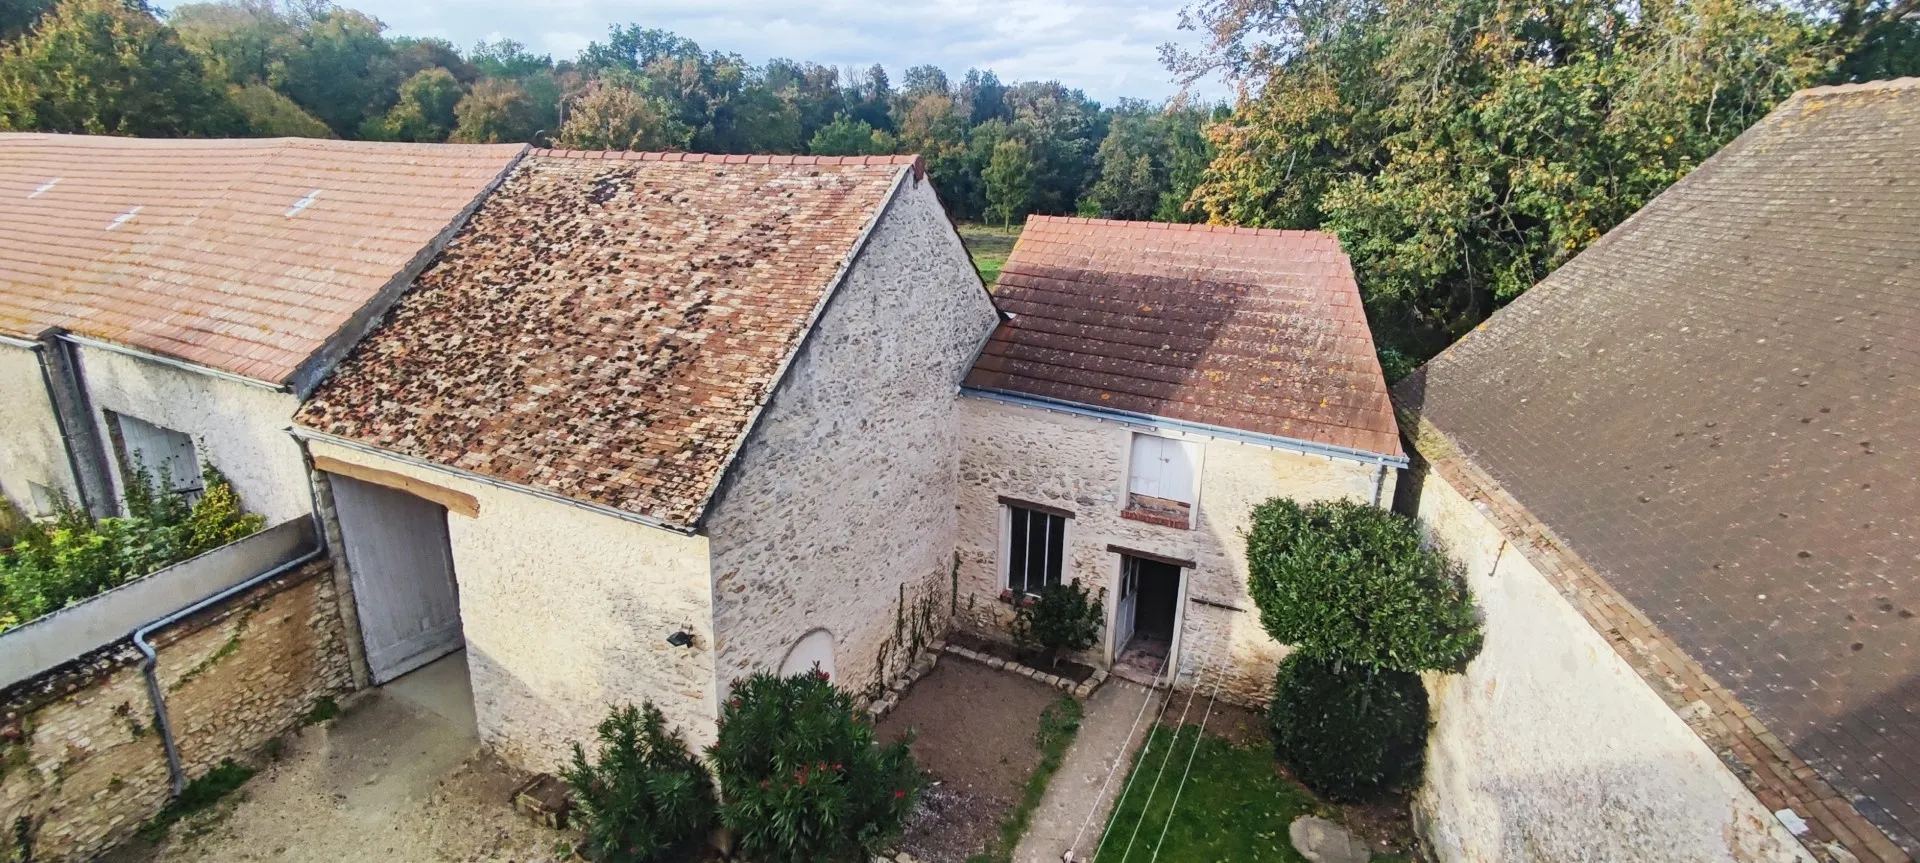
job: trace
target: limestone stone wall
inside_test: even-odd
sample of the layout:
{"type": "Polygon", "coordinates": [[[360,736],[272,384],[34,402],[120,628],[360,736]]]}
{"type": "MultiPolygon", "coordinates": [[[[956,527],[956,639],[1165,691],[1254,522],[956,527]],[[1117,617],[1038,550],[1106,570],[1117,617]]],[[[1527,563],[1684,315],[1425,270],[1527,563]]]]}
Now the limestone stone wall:
{"type": "Polygon", "coordinates": [[[934,627],[944,632],[955,538],[954,478],[959,457],[955,389],[997,318],[929,182],[908,177],[881,218],[767,407],[704,525],[712,543],[719,685],[757,669],[777,670],[793,645],[816,628],[832,633],[837,680],[862,689],[906,661],[909,643],[893,645],[897,623],[911,642],[913,606],[924,602],[934,627]],[[882,650],[888,651],[890,669],[878,668],[882,650]]]}
{"type": "MultiPolygon", "coordinates": [[[[1243,535],[1254,507],[1270,498],[1374,500],[1376,472],[1372,465],[1202,437],[1198,515],[1193,530],[1122,519],[1132,433],[1151,429],[1119,421],[1104,421],[969,395],[960,400],[964,444],[960,481],[959,612],[968,630],[1004,641],[1013,609],[999,598],[1005,585],[1001,514],[1003,496],[1070,511],[1066,576],[1104,590],[1108,625],[1101,645],[1082,658],[1104,667],[1117,647],[1110,642],[1122,556],[1109,545],[1188,562],[1174,648],[1182,685],[1195,685],[1236,703],[1259,706],[1269,698],[1275,665],[1286,651],[1263,631],[1246,586],[1247,571],[1243,535]]],[[[1380,500],[1392,500],[1396,471],[1387,470],[1380,500]]]]}
{"type": "MultiPolygon", "coordinates": [[[[83,378],[105,443],[111,440],[103,412],[124,414],[192,436],[198,457],[214,464],[232,484],[247,510],[265,515],[271,524],[312,513],[311,493],[299,447],[286,430],[299,401],[292,394],[152,362],[117,352],[84,346],[78,349],[83,378]]],[[[125,488],[116,459],[108,459],[116,490],[125,488]]]]}
{"type": "Polygon", "coordinates": [[[1420,492],[1419,516],[1439,543],[1462,562],[1485,625],[1486,645],[1464,674],[1428,676],[1435,727],[1429,739],[1426,780],[1413,805],[1420,827],[1441,861],[1801,861],[1813,859],[1681,719],[1475,505],[1436,473],[1428,473],[1420,492]]]}
{"type": "Polygon", "coordinates": [[[79,502],[54,411],[45,387],[38,355],[33,350],[0,343],[0,423],[0,492],[28,515],[32,515],[35,503],[29,483],[36,484],[55,492],[64,492],[70,501],[79,502]]]}
{"type": "MultiPolygon", "coordinates": [[[[0,849],[21,854],[13,845],[15,825],[27,818],[33,861],[86,860],[123,841],[170,800],[167,764],[141,671],[139,653],[125,640],[54,671],[0,692],[0,825],[0,849]]],[[[225,758],[243,758],[301,721],[321,699],[345,692],[351,682],[327,563],[317,562],[155,634],[158,672],[187,775],[199,777],[225,758]]]]}
{"type": "Polygon", "coordinates": [[[480,737],[506,760],[526,769],[550,773],[566,761],[573,741],[591,743],[595,727],[613,705],[652,699],[696,747],[712,741],[716,716],[707,539],[649,527],[561,502],[314,440],[311,453],[391,472],[473,496],[479,503],[478,517],[448,514],[449,535],[480,737]],[[694,635],[691,647],[671,647],[665,638],[682,629],[694,635]]]}

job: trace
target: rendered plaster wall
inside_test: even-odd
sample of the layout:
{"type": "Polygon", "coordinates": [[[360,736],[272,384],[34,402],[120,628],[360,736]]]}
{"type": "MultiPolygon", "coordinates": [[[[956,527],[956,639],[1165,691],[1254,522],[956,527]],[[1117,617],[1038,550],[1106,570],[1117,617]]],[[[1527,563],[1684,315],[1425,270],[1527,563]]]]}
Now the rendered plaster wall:
{"type": "MultiPolygon", "coordinates": [[[[95,413],[101,437],[112,453],[111,432],[104,413],[124,414],[192,437],[197,456],[218,468],[233,486],[246,510],[265,515],[270,525],[312,513],[311,493],[299,447],[286,431],[299,401],[292,394],[157,363],[113,351],[82,346],[78,351],[83,379],[95,413]]],[[[107,459],[116,491],[125,489],[118,458],[107,459]]]]}
{"type": "Polygon", "coordinates": [[[508,761],[528,770],[551,772],[565,762],[572,741],[591,745],[595,726],[614,705],[652,700],[696,748],[713,741],[716,718],[707,541],[638,524],[549,499],[314,440],[311,453],[403,475],[476,498],[478,517],[448,513],[448,529],[480,738],[508,761]],[[671,647],[665,638],[682,629],[695,636],[691,647],[671,647]]]}
{"type": "MultiPolygon", "coordinates": [[[[1122,519],[1132,434],[1149,428],[968,396],[960,399],[964,444],[960,486],[959,609],[969,630],[1005,642],[1013,608],[1000,598],[1006,583],[1002,549],[1002,496],[1070,511],[1066,577],[1103,590],[1108,623],[1102,644],[1083,658],[1104,666],[1109,660],[1122,557],[1110,545],[1196,564],[1183,572],[1186,597],[1179,610],[1176,651],[1181,683],[1211,693],[1217,685],[1221,699],[1252,706],[1268,701],[1276,665],[1286,650],[1266,635],[1247,589],[1247,567],[1243,535],[1255,506],[1277,496],[1304,501],[1343,498],[1372,502],[1377,470],[1371,465],[1210,438],[1188,438],[1201,441],[1200,489],[1193,530],[1122,519]]],[[[1387,470],[1380,500],[1391,501],[1397,471],[1387,470]]]]}
{"type": "Polygon", "coordinates": [[[705,523],[713,551],[720,684],[755,670],[777,670],[793,645],[816,628],[832,633],[837,679],[847,687],[866,688],[907,660],[917,621],[922,638],[945,630],[955,538],[954,479],[959,456],[955,388],[997,319],[980,281],[927,181],[908,178],[881,218],[767,407],[705,523]]]}
{"type": "MultiPolygon", "coordinates": [[[[86,861],[126,839],[170,800],[168,766],[135,649],[125,640],[66,666],[0,692],[0,821],[8,828],[0,838],[0,860],[86,861]],[[23,855],[14,830],[25,822],[32,855],[23,855]]],[[[156,634],[157,671],[187,776],[199,777],[227,758],[245,761],[263,745],[303,720],[320,700],[343,693],[351,681],[332,587],[325,562],[313,562],[156,634]]]]}
{"type": "Polygon", "coordinates": [[[29,483],[39,484],[49,490],[65,493],[70,501],[79,502],[57,420],[46,390],[38,354],[32,350],[0,343],[0,404],[5,406],[0,412],[0,491],[25,514],[33,515],[35,503],[29,483]]]}
{"type": "Polygon", "coordinates": [[[1426,782],[1413,804],[1422,831],[1442,861],[1783,861],[1812,859],[1691,729],[1611,647],[1475,505],[1439,476],[1429,471],[1420,495],[1419,517],[1439,543],[1462,562],[1485,624],[1485,647],[1463,675],[1429,675],[1434,726],[1428,745],[1426,782]]]}

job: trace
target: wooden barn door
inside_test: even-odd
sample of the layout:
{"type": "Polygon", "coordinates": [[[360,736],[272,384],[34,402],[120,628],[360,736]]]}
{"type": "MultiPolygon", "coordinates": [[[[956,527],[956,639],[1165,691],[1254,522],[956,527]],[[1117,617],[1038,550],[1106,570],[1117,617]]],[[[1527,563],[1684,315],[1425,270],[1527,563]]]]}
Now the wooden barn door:
{"type": "Polygon", "coordinates": [[[370,674],[374,683],[385,683],[463,646],[455,577],[447,531],[447,511],[443,506],[414,495],[330,473],[334,503],[342,532],[370,674]]]}

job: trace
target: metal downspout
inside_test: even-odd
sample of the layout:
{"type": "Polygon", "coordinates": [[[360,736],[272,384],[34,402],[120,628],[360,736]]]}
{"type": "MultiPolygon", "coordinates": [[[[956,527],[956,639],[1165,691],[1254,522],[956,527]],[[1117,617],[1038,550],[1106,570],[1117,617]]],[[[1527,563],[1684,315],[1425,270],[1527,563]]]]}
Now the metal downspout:
{"type": "Polygon", "coordinates": [[[134,630],[131,636],[133,643],[143,656],[142,669],[155,717],[155,721],[167,758],[173,796],[178,796],[188,784],[170,723],[157,673],[157,652],[147,638],[158,630],[321,557],[326,551],[324,534],[316,533],[317,547],[286,563],[221,590],[184,608],[148,623],[134,630]]]}
{"type": "Polygon", "coordinates": [[[1384,488],[1384,483],[1387,468],[1385,463],[1376,464],[1373,497],[1373,506],[1380,507],[1384,488]]]}
{"type": "Polygon", "coordinates": [[[48,403],[61,439],[62,447],[70,472],[70,476],[80,507],[90,513],[95,512],[94,506],[82,477],[79,463],[74,452],[75,444],[65,418],[59,409],[55,394],[55,383],[44,345],[34,341],[30,349],[35,355],[36,364],[39,368],[48,403]]]}

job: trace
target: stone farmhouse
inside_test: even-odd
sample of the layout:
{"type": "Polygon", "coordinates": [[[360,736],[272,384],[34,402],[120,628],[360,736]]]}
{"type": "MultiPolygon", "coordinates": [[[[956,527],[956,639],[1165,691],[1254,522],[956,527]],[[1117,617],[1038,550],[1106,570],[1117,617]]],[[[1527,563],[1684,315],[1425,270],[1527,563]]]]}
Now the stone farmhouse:
{"type": "MultiPolygon", "coordinates": [[[[1074,580],[1103,597],[1104,633],[1080,662],[1257,706],[1286,648],[1267,638],[1248,594],[1242,530],[1265,499],[1355,499],[1414,513],[1464,566],[1488,639],[1467,672],[1429,680],[1435,723],[1415,819],[1441,860],[1905,861],[1920,850],[1920,476],[1912,443],[1920,340],[1920,82],[1908,80],[1801,92],[1651,204],[1392,391],[1384,383],[1349,260],[1328,233],[1033,217],[990,295],[915,157],[718,156],[299,141],[150,141],[0,134],[0,493],[35,514],[63,495],[105,515],[119,508],[131,464],[164,465],[178,483],[207,461],[231,478],[245,506],[323,545],[243,585],[289,610],[260,619],[277,635],[248,642],[281,692],[247,737],[277,734],[322,692],[382,685],[446,656],[464,662],[481,740],[518,767],[551,772],[615,703],[653,700],[696,746],[711,741],[728,681],[757,670],[825,670],[849,690],[878,690],[950,628],[1000,640],[1023,593],[1074,580]]],[[[178,612],[172,654],[143,661],[126,643],[0,692],[0,707],[87,712],[68,692],[101,685],[85,738],[117,741],[61,788],[0,785],[0,806],[71,824],[50,832],[78,857],[112,844],[217,750],[158,753],[101,706],[191,675],[252,617],[219,594],[178,612]],[[100,764],[142,750],[141,799],[93,819],[118,773],[100,764]]],[[[245,684],[232,668],[175,698],[187,714],[245,684]]],[[[49,736],[47,759],[89,754],[49,736]]]]}
{"type": "Polygon", "coordinates": [[[1920,399],[1920,79],[1802,91],[1615,230],[1394,389],[1420,464],[1402,484],[1403,500],[1463,562],[1486,621],[1486,648],[1464,674],[1432,686],[1435,727],[1417,813],[1442,859],[1782,860],[1903,861],[1920,845],[1920,451],[1913,435],[1920,399]]]}
{"type": "Polygon", "coordinates": [[[1104,642],[1083,659],[1145,683],[1165,672],[1244,704],[1263,704],[1284,649],[1265,634],[1247,590],[1244,530],[1255,506],[1275,496],[1309,500],[1343,497],[1385,505],[1406,461],[1350,264],[1333,236],[1324,233],[1032,217],[1001,274],[995,298],[1005,318],[969,372],[962,388],[958,600],[970,629],[1004,639],[1016,595],[1073,579],[1106,594],[1104,642]]]}
{"type": "Polygon", "coordinates": [[[518,146],[427,146],[304,140],[156,140],[8,133],[0,139],[0,325],[0,491],[30,514],[49,515],[60,496],[107,516],[120,508],[128,465],[142,464],[190,494],[198,490],[203,460],[223,471],[250,508],[276,523],[312,514],[311,495],[300,445],[285,432],[299,402],[432,258],[432,252],[524,149],[518,146]]]}

